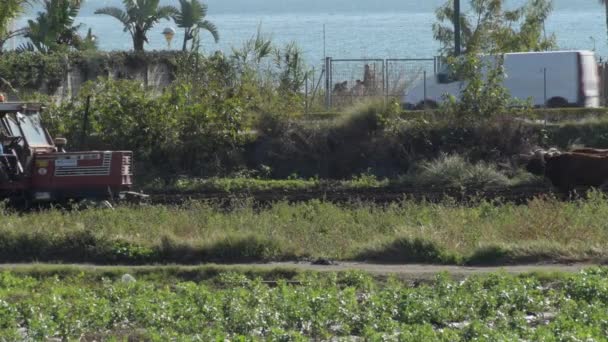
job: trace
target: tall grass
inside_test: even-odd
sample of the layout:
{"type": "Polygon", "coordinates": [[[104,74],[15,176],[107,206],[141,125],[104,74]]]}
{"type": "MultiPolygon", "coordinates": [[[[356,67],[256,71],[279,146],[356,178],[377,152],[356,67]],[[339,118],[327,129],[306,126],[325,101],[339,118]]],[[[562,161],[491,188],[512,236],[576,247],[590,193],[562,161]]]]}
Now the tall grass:
{"type": "Polygon", "coordinates": [[[451,155],[443,154],[438,158],[431,161],[422,162],[420,166],[413,172],[402,179],[404,183],[410,183],[414,185],[429,186],[447,186],[451,187],[468,186],[510,186],[513,182],[505,174],[500,172],[494,165],[482,162],[474,164],[467,162],[461,155],[451,155]]]}
{"type": "Polygon", "coordinates": [[[588,199],[572,202],[562,202],[553,199],[535,200],[525,207],[509,204],[500,205],[484,202],[473,205],[458,205],[447,200],[440,204],[404,202],[385,206],[361,203],[348,205],[337,205],[320,201],[295,204],[280,202],[261,209],[246,201],[232,204],[232,210],[203,203],[193,203],[180,207],[163,207],[119,208],[114,211],[92,210],[69,212],[54,210],[26,215],[7,214],[0,229],[0,262],[45,261],[117,263],[180,263],[297,260],[323,257],[342,260],[362,260],[404,262],[458,263],[462,262],[493,263],[544,261],[605,260],[608,255],[604,247],[608,242],[608,230],[604,229],[608,218],[608,203],[604,194],[592,193],[588,199]]]}

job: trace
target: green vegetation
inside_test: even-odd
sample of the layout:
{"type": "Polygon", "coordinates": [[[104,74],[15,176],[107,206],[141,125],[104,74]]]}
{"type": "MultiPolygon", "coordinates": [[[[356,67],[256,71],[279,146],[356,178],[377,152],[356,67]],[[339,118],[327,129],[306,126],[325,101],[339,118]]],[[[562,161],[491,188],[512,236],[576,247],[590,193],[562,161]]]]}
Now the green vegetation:
{"type": "Polygon", "coordinates": [[[376,283],[370,276],[355,272],[339,274],[304,274],[296,276],[296,283],[281,281],[268,285],[258,278],[252,280],[239,273],[224,273],[211,283],[179,282],[163,286],[154,281],[139,280],[126,275],[120,278],[87,279],[84,274],[80,276],[37,278],[4,272],[0,276],[0,340],[44,340],[49,338],[99,340],[128,340],[142,339],[154,341],[179,340],[235,340],[246,341],[269,340],[302,341],[335,337],[349,338],[360,337],[370,341],[393,339],[408,341],[541,340],[601,340],[605,337],[608,303],[605,281],[608,274],[606,269],[596,268],[547,284],[532,276],[515,277],[502,274],[471,278],[458,283],[441,274],[432,284],[410,287],[391,278],[387,283],[376,283]]]}
{"type": "MultiPolygon", "coordinates": [[[[460,18],[463,50],[464,53],[498,53],[528,51],[545,51],[556,47],[555,35],[545,36],[544,24],[553,9],[553,4],[551,0],[528,0],[520,7],[506,10],[505,0],[470,0],[470,13],[463,13],[460,18]]],[[[454,20],[453,1],[448,1],[437,10],[436,14],[438,22],[433,25],[434,36],[442,45],[441,51],[442,55],[449,56],[454,54],[454,20]]]]}
{"type": "Polygon", "coordinates": [[[606,126],[602,110],[503,111],[501,115],[490,113],[492,108],[503,107],[499,104],[474,112],[453,111],[400,114],[400,109],[392,104],[374,103],[362,104],[331,120],[301,120],[303,107],[291,107],[292,113],[286,111],[293,99],[301,95],[289,89],[300,79],[284,79],[291,67],[267,77],[261,84],[255,73],[250,73],[255,67],[221,56],[197,59],[192,56],[184,55],[175,59],[177,81],[160,94],[151,92],[136,81],[102,80],[84,87],[73,102],[50,106],[46,120],[52,134],[68,137],[70,149],[126,149],[135,151],[137,164],[135,170],[141,186],[159,178],[168,188],[179,178],[227,178],[234,175],[253,174],[255,178],[283,180],[289,178],[347,180],[362,174],[370,174],[381,180],[394,181],[419,171],[425,163],[440,158],[443,154],[460,156],[472,165],[482,164],[500,171],[511,179],[514,172],[512,164],[512,157],[538,146],[547,146],[565,149],[574,144],[598,147],[608,147],[603,139],[606,126]],[[543,124],[532,119],[574,118],[590,117],[599,116],[593,120],[543,124]],[[87,126],[83,127],[85,113],[88,108],[89,113],[87,126]],[[188,70],[197,69],[206,70],[204,74],[197,74],[188,70]],[[266,81],[276,85],[266,87],[266,81]]]}
{"type": "Polygon", "coordinates": [[[106,77],[122,67],[131,70],[146,70],[157,65],[165,65],[170,73],[169,78],[176,78],[175,74],[180,57],[180,53],[170,52],[151,52],[147,53],[111,52],[106,53],[95,51],[71,51],[67,53],[55,53],[43,54],[35,52],[5,52],[0,60],[0,74],[2,78],[0,85],[0,91],[15,95],[25,100],[47,101],[50,105],[53,102],[49,95],[54,95],[65,80],[66,75],[70,69],[82,71],[83,76],[90,80],[95,80],[99,77],[106,77]]]}
{"type": "Polygon", "coordinates": [[[10,26],[11,21],[13,20],[23,12],[25,6],[32,2],[28,0],[5,0],[0,3],[0,54],[2,54],[4,45],[6,42],[12,38],[23,34],[23,30],[12,30],[10,26]]]}
{"type": "Polygon", "coordinates": [[[501,172],[494,165],[481,162],[474,164],[469,163],[459,155],[449,155],[443,154],[438,159],[431,161],[427,161],[420,163],[413,172],[399,178],[400,179],[392,184],[408,185],[414,187],[448,187],[463,188],[470,187],[478,189],[486,187],[505,187],[524,184],[539,183],[534,177],[522,171],[515,169],[501,172]]]}
{"type": "MultiPolygon", "coordinates": [[[[449,68],[453,75],[447,77],[453,77],[467,81],[465,86],[461,89],[459,101],[452,95],[447,96],[447,100],[442,105],[442,111],[450,114],[463,120],[469,120],[476,122],[507,114],[514,115],[517,111],[510,108],[514,101],[511,97],[507,88],[503,86],[505,77],[504,64],[504,56],[494,56],[489,59],[483,59],[473,54],[469,54],[463,57],[448,59],[449,68]],[[484,75],[480,70],[486,70],[484,75]]],[[[524,108],[531,107],[524,103],[524,108]]]]}
{"type": "Polygon", "coordinates": [[[171,6],[159,6],[160,0],[141,0],[135,1],[127,0],[123,0],[125,9],[114,7],[106,7],[98,9],[95,14],[109,15],[118,20],[124,26],[124,30],[130,33],[133,41],[134,51],[139,52],[144,51],[144,43],[148,42],[147,34],[157,23],[164,19],[167,20],[176,13],[176,9],[171,6]]]}
{"type": "Polygon", "coordinates": [[[200,48],[200,30],[208,31],[213,37],[216,43],[219,41],[219,33],[216,26],[206,19],[208,6],[206,4],[202,4],[199,0],[179,0],[180,7],[176,14],[174,14],[173,18],[177,26],[184,29],[184,39],[182,51],[186,52],[188,41],[192,40],[191,51],[198,51],[200,48]]]}
{"type": "Polygon", "coordinates": [[[44,12],[39,12],[35,20],[28,20],[28,25],[24,32],[24,37],[30,40],[18,48],[22,51],[37,51],[43,53],[47,53],[74,49],[82,51],[87,50],[96,50],[96,44],[95,39],[90,28],[86,37],[81,37],[78,32],[83,24],[75,25],[75,21],[80,9],[81,4],[80,0],[44,0],[42,3],[44,8],[44,12]]]}
{"type": "Polygon", "coordinates": [[[159,180],[148,183],[144,188],[145,192],[164,193],[198,193],[202,192],[239,193],[259,192],[306,191],[322,190],[323,191],[357,189],[382,188],[397,187],[406,183],[397,181],[392,182],[386,179],[380,180],[374,176],[369,174],[363,174],[348,180],[339,181],[323,180],[316,178],[306,179],[290,178],[292,179],[279,180],[245,177],[237,175],[229,178],[181,178],[168,185],[159,180]]]}
{"type": "Polygon", "coordinates": [[[276,260],[307,260],[319,258],[409,263],[415,262],[438,263],[504,264],[549,261],[608,261],[604,246],[608,241],[604,223],[608,218],[608,207],[605,195],[591,192],[588,199],[566,202],[553,199],[537,199],[525,206],[479,201],[461,205],[447,199],[442,203],[436,204],[405,201],[388,205],[357,203],[339,205],[315,201],[297,204],[279,202],[260,207],[249,201],[226,199],[226,203],[210,204],[194,202],[178,207],[155,206],[136,208],[120,207],[115,210],[47,211],[25,215],[5,214],[0,232],[0,262],[43,261],[146,264],[153,263],[179,263],[269,261],[276,260]]]}
{"type": "Polygon", "coordinates": [[[394,179],[380,178],[369,172],[364,172],[345,180],[331,180],[315,178],[303,179],[293,175],[286,179],[271,179],[265,178],[270,169],[240,174],[236,174],[226,178],[213,177],[207,178],[198,178],[186,177],[178,178],[168,184],[159,179],[148,182],[142,187],[146,192],[161,193],[228,193],[236,193],[298,191],[335,191],[357,189],[382,189],[393,190],[419,188],[424,189],[438,187],[480,190],[498,187],[512,187],[528,185],[544,186],[543,180],[518,169],[498,170],[495,165],[482,162],[472,164],[459,155],[451,155],[443,154],[434,160],[422,162],[409,172],[394,179]]]}
{"type": "MultiPolygon", "coordinates": [[[[494,169],[511,179],[515,173],[511,157],[539,146],[566,148],[573,144],[607,148],[605,111],[588,109],[530,110],[506,110],[503,102],[474,110],[475,101],[469,101],[471,111],[455,106],[436,112],[401,112],[395,104],[371,103],[361,104],[329,120],[302,120],[304,110],[301,94],[295,91],[301,81],[299,65],[288,63],[264,76],[254,72],[261,64],[247,57],[259,53],[244,49],[241,60],[220,55],[206,58],[196,54],[145,55],[113,54],[96,60],[76,53],[71,61],[93,73],[104,74],[115,63],[135,64],[158,61],[172,66],[176,81],[162,92],[151,91],[137,81],[102,79],[84,86],[74,101],[50,105],[45,119],[53,136],[67,136],[70,150],[89,149],[134,150],[136,157],[136,176],[141,186],[151,183],[172,187],[178,178],[227,178],[237,175],[251,175],[255,178],[278,180],[293,178],[343,181],[366,174],[394,183],[420,172],[426,164],[444,155],[459,156],[472,166],[484,164],[486,169],[494,169]],[[533,121],[547,118],[549,125],[533,121]],[[88,109],[86,127],[84,116],[88,109]],[[500,107],[500,115],[493,111],[500,107]]],[[[49,88],[57,86],[68,65],[60,54],[7,54],[0,62],[0,72],[21,89],[43,84],[49,88]]],[[[482,99],[491,86],[471,98],[482,99]]],[[[515,184],[504,178],[496,184],[515,184]]]]}

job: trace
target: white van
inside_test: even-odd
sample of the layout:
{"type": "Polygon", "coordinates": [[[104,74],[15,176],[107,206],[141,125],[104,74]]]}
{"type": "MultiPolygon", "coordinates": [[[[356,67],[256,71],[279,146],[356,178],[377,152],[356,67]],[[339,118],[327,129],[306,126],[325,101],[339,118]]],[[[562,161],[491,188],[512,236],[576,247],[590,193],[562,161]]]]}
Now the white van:
{"type": "MultiPolygon", "coordinates": [[[[547,52],[508,53],[504,55],[504,61],[505,77],[504,84],[512,97],[524,101],[530,98],[534,106],[563,107],[600,107],[600,97],[598,67],[594,52],[590,51],[554,51],[547,52]]],[[[438,74],[421,81],[412,88],[406,91],[403,100],[404,107],[408,109],[420,108],[424,106],[435,107],[444,100],[446,94],[453,95],[458,99],[465,82],[450,79],[448,68],[441,68],[438,74]]],[[[482,62],[487,65],[489,60],[492,56],[482,56],[482,62]]]]}

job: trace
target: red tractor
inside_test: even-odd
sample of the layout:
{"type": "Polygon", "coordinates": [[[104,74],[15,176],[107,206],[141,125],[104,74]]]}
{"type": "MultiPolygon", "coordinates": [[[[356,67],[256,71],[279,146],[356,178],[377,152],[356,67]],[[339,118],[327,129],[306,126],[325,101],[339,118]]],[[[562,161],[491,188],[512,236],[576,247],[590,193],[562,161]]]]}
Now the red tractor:
{"type": "Polygon", "coordinates": [[[48,132],[42,125],[40,113],[42,109],[40,104],[20,103],[0,103],[0,198],[27,205],[46,202],[66,202],[72,200],[112,201],[135,195],[131,190],[132,184],[132,151],[96,151],[68,152],[64,150],[67,141],[62,138],[52,139],[48,132]]]}

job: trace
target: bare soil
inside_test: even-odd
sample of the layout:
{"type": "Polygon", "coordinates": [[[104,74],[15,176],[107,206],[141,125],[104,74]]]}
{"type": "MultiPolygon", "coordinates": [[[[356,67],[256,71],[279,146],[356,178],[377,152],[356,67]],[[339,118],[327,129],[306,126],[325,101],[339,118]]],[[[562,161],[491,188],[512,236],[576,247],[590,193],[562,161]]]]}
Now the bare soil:
{"type": "Polygon", "coordinates": [[[224,202],[246,198],[263,203],[269,203],[279,201],[302,202],[316,199],[331,202],[353,202],[360,201],[382,203],[387,203],[405,200],[410,200],[434,202],[439,202],[449,198],[458,202],[467,202],[485,200],[524,204],[532,199],[544,196],[554,196],[561,199],[562,194],[556,193],[546,186],[519,186],[515,187],[487,188],[446,188],[442,187],[428,188],[405,188],[401,187],[350,189],[325,189],[291,190],[251,191],[241,191],[229,193],[225,192],[211,192],[207,191],[195,192],[159,192],[150,194],[150,199],[153,204],[181,204],[190,200],[204,200],[224,202]]]}

